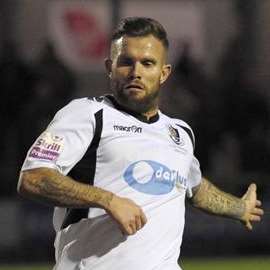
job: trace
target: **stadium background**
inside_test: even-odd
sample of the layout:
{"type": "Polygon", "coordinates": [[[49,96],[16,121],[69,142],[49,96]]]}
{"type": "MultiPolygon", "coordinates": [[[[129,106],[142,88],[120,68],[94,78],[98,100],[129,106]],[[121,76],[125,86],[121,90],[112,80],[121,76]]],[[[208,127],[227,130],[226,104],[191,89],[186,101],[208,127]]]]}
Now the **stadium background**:
{"type": "Polygon", "coordinates": [[[170,58],[174,67],[174,74],[162,91],[162,110],[173,116],[184,119],[193,127],[197,140],[196,154],[201,162],[203,173],[224,190],[241,196],[251,181],[257,181],[258,193],[263,202],[266,214],[261,224],[256,225],[253,233],[246,232],[237,222],[209,216],[187,207],[185,233],[181,256],[185,269],[212,269],[208,262],[213,264],[213,269],[241,269],[241,261],[246,269],[270,269],[270,165],[270,105],[270,27],[270,0],[166,0],[133,1],[129,0],[72,0],[1,0],[0,5],[0,121],[1,125],[0,140],[1,179],[0,198],[0,265],[35,265],[33,269],[38,269],[38,265],[51,265],[53,261],[53,248],[52,209],[20,198],[16,193],[18,173],[27,150],[35,138],[46,126],[56,111],[74,97],[102,95],[108,88],[108,81],[105,76],[102,62],[107,53],[108,35],[120,17],[142,15],[156,18],[163,23],[168,30],[172,45],[170,58]]]}

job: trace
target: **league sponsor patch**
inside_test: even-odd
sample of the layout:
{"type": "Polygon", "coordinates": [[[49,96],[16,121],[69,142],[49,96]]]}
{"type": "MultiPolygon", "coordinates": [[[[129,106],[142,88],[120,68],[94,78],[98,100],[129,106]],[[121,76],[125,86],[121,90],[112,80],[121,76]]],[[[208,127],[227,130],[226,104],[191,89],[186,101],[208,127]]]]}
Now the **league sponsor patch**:
{"type": "Polygon", "coordinates": [[[45,160],[54,161],[58,158],[63,149],[64,143],[64,138],[53,134],[49,132],[44,132],[37,140],[32,147],[28,156],[37,159],[41,159],[45,160]]]}

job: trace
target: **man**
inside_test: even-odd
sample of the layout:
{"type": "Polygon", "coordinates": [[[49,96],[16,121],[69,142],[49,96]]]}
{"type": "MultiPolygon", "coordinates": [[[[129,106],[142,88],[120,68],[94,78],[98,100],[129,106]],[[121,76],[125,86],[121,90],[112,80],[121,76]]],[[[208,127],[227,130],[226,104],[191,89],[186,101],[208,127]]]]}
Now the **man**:
{"type": "Polygon", "coordinates": [[[21,172],[18,189],[22,195],[56,206],[54,217],[54,226],[57,233],[55,242],[56,254],[55,270],[87,269],[96,270],[155,270],[163,269],[170,270],[180,269],[177,263],[179,255],[184,225],[185,199],[186,195],[194,206],[213,214],[225,216],[241,221],[248,229],[252,229],[252,221],[259,221],[263,211],[259,208],[261,204],[256,198],[256,186],[252,183],[243,198],[237,198],[221,191],[207,180],[201,177],[199,163],[194,156],[194,137],[191,129],[184,121],[170,118],[159,111],[159,89],[169,76],[171,68],[167,61],[168,42],[165,31],[159,23],[149,18],[139,18],[135,17],[122,20],[112,37],[110,56],[105,62],[111,84],[111,90],[113,94],[95,99],[84,98],[75,100],[58,112],[46,130],[36,141],[29,151],[21,172]]]}

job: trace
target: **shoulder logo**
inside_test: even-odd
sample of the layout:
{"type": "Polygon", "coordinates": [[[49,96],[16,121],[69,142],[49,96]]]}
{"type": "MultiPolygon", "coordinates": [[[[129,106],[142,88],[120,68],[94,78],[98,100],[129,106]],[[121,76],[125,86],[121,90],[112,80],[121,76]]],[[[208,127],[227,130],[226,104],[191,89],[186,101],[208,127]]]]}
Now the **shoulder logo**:
{"type": "Polygon", "coordinates": [[[29,154],[29,157],[37,159],[45,160],[54,161],[59,157],[63,149],[64,145],[64,138],[60,136],[50,133],[52,132],[45,131],[36,141],[32,147],[29,154]]]}
{"type": "Polygon", "coordinates": [[[113,129],[116,131],[133,132],[131,133],[142,133],[142,127],[139,127],[134,125],[130,126],[114,125],[113,124],[113,129]]]}
{"type": "Polygon", "coordinates": [[[104,100],[104,96],[99,96],[101,97],[88,97],[89,100],[99,102],[103,102],[104,100]]]}
{"type": "Polygon", "coordinates": [[[168,125],[168,130],[170,138],[178,145],[183,146],[185,143],[183,139],[181,138],[179,133],[178,130],[171,125],[168,125]]]}

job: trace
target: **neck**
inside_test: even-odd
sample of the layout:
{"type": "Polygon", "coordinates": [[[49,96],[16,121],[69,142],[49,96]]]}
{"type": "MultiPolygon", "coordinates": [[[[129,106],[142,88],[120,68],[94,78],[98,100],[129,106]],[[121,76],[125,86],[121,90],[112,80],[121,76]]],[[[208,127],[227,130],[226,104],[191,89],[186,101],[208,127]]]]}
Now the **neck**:
{"type": "Polygon", "coordinates": [[[147,112],[141,114],[148,119],[148,120],[152,117],[157,114],[158,110],[158,108],[155,108],[150,110],[147,112]]]}
{"type": "Polygon", "coordinates": [[[132,115],[141,121],[149,123],[153,123],[157,121],[159,119],[158,108],[158,104],[157,106],[153,106],[152,108],[145,112],[137,112],[133,110],[132,111],[129,107],[121,105],[115,98],[114,96],[110,95],[106,95],[108,99],[112,102],[114,106],[120,110],[124,111],[132,115]]]}

